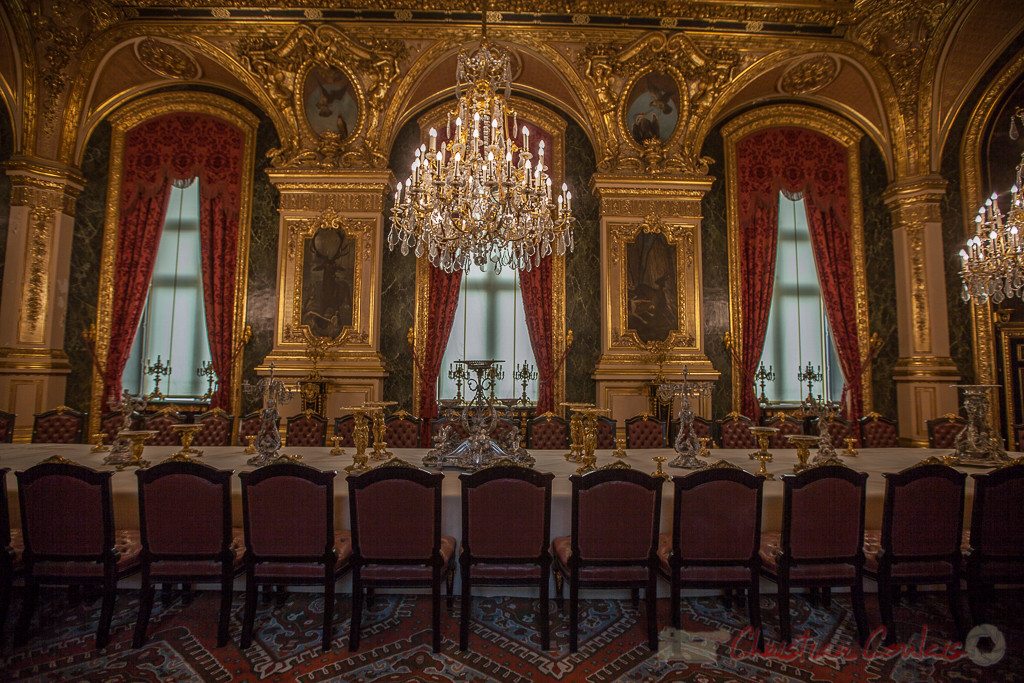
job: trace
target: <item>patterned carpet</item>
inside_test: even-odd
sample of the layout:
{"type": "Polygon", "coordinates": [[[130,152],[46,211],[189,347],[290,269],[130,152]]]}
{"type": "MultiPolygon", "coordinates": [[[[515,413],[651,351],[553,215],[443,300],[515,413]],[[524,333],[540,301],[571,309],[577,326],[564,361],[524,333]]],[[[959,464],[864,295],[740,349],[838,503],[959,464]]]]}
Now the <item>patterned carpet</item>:
{"type": "MultiPolygon", "coordinates": [[[[348,653],[348,597],[339,596],[333,649],[324,655],[319,646],[323,600],[308,593],[287,593],[282,601],[260,602],[253,645],[243,652],[238,646],[243,597],[236,593],[231,627],[232,643],[216,649],[217,594],[200,591],[188,605],[177,593],[166,607],[157,599],[146,645],[137,651],[130,648],[138,597],[134,590],[119,594],[109,646],[103,652],[94,650],[94,632],[100,601],[88,599],[71,606],[66,591],[44,591],[27,647],[13,648],[7,641],[0,664],[0,681],[188,682],[267,681],[400,683],[565,681],[626,682],[694,681],[700,683],[735,681],[1024,681],[1024,593],[999,593],[987,616],[1005,638],[1006,653],[996,665],[980,666],[949,641],[954,637],[943,594],[922,594],[897,609],[899,640],[912,646],[896,652],[874,647],[863,653],[855,644],[852,614],[845,596],[834,598],[829,608],[794,599],[794,645],[780,653],[774,596],[763,597],[767,656],[756,655],[743,608],[730,608],[714,597],[683,600],[683,631],[663,630],[660,650],[652,654],[645,642],[643,612],[626,600],[583,600],[579,653],[569,655],[567,612],[552,609],[552,651],[540,652],[536,600],[506,597],[474,599],[469,651],[458,651],[458,599],[451,614],[443,610],[444,637],[441,654],[430,652],[429,599],[423,596],[378,595],[368,607],[360,652],[348,653]],[[921,653],[921,632],[926,632],[925,652],[921,653]]],[[[668,600],[659,600],[659,624],[669,624],[668,600]]],[[[871,625],[880,623],[873,595],[868,598],[871,625]]],[[[992,648],[983,640],[976,660],[992,648]]],[[[14,620],[12,614],[5,632],[9,642],[14,620]]],[[[17,598],[11,612],[21,609],[17,598]]]]}

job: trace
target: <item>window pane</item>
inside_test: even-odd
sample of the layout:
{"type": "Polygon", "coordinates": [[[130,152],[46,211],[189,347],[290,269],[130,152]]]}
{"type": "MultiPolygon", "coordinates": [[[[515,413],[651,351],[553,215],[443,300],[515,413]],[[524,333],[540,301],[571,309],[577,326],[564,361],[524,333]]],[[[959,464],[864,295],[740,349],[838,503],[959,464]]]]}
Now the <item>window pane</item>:
{"type": "Polygon", "coordinates": [[[172,369],[171,373],[162,377],[160,388],[165,395],[176,397],[197,397],[206,392],[207,384],[195,373],[201,364],[210,360],[202,287],[198,197],[198,183],[194,182],[184,190],[172,186],[167,215],[154,264],[153,276],[149,294],[129,360],[122,378],[123,385],[132,392],[151,393],[155,386],[153,376],[144,374],[146,367],[159,361],[172,369]]]}
{"type": "MultiPolygon", "coordinates": [[[[438,398],[454,398],[457,393],[456,383],[447,375],[454,360],[501,360],[505,378],[495,386],[495,396],[499,398],[518,397],[522,392],[522,385],[515,382],[513,376],[514,368],[523,364],[524,360],[536,369],[536,361],[530,344],[516,271],[504,268],[499,275],[491,268],[484,272],[474,269],[464,271],[460,299],[442,364],[438,384],[438,398]]],[[[530,400],[536,400],[538,389],[535,379],[527,385],[527,395],[530,400]]],[[[469,398],[469,391],[463,386],[463,398],[469,398]]]]}

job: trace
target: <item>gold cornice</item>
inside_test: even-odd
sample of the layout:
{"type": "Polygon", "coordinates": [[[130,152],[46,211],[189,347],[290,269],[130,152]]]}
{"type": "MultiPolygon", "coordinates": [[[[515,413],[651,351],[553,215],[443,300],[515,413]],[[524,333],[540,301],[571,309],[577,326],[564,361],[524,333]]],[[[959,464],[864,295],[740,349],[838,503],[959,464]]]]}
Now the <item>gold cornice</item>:
{"type": "Polygon", "coordinates": [[[33,157],[14,156],[3,164],[8,175],[12,177],[12,183],[15,177],[24,178],[26,183],[31,179],[40,181],[45,180],[64,186],[76,188],[76,194],[80,192],[86,182],[79,169],[64,165],[48,159],[33,157]]]}
{"type": "MultiPolygon", "coordinates": [[[[171,113],[185,112],[206,114],[229,122],[243,133],[242,159],[236,266],[234,277],[235,289],[233,340],[238,343],[245,327],[252,191],[255,162],[255,141],[258,119],[244,107],[231,101],[212,94],[192,92],[162,93],[133,101],[109,117],[113,126],[100,268],[99,289],[95,326],[95,366],[102,367],[106,365],[112,325],[113,288],[120,214],[120,198],[123,181],[123,158],[126,135],[131,129],[149,119],[171,113]]],[[[98,431],[100,415],[107,408],[103,404],[103,377],[94,370],[92,374],[89,434],[98,431]]],[[[237,415],[241,411],[242,353],[237,353],[232,366],[231,397],[231,412],[237,415]]]]}
{"type": "Polygon", "coordinates": [[[732,404],[734,410],[739,411],[743,387],[739,364],[743,346],[742,311],[742,287],[739,258],[738,189],[736,175],[736,147],[740,140],[762,129],[784,126],[807,128],[828,137],[844,147],[846,152],[851,224],[851,250],[857,335],[863,370],[861,379],[863,411],[870,412],[873,406],[872,371],[870,364],[865,363],[870,351],[870,330],[863,222],[862,194],[860,182],[859,145],[863,132],[841,117],[812,107],[786,104],[760,107],[737,117],[722,127],[725,150],[730,302],[730,333],[732,340],[732,404]]]}

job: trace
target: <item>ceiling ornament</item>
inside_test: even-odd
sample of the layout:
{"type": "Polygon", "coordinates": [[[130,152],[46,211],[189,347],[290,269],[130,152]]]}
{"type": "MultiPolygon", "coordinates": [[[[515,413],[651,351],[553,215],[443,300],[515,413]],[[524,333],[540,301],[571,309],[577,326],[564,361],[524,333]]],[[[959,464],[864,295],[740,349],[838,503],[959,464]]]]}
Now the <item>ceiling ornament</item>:
{"type": "Polygon", "coordinates": [[[392,250],[398,245],[403,254],[414,253],[447,272],[478,266],[483,270],[490,261],[497,272],[506,267],[528,271],[552,251],[560,255],[573,248],[571,194],[564,183],[558,192],[548,175],[543,141],[531,148],[528,127],[519,128],[517,114],[506,105],[511,93],[511,63],[507,53],[487,41],[485,13],[482,40],[476,52],[459,54],[456,75],[457,108],[448,114],[446,130],[441,136],[431,127],[429,145],[424,144],[416,151],[409,178],[397,185],[388,242],[392,250]]]}
{"type": "Polygon", "coordinates": [[[791,95],[807,95],[822,89],[834,81],[839,72],[839,62],[833,57],[826,54],[820,54],[799,61],[787,68],[778,81],[777,88],[780,93],[791,95]]]}
{"type": "Polygon", "coordinates": [[[158,75],[167,78],[183,80],[194,80],[200,76],[200,68],[194,57],[187,51],[176,46],[153,38],[147,37],[135,43],[134,49],[136,56],[143,65],[158,75]]]}
{"type": "MultiPolygon", "coordinates": [[[[1012,186],[1010,206],[1007,214],[1001,213],[997,192],[992,195],[979,210],[975,219],[976,234],[967,240],[965,247],[960,251],[961,261],[962,298],[965,303],[974,297],[983,304],[989,300],[996,304],[1013,297],[1024,298],[1024,191],[1024,153],[1016,170],[1016,183],[1012,186]]],[[[1024,107],[1017,107],[1011,119],[1010,138],[1016,140],[1019,136],[1017,121],[1024,125],[1024,107]]]]}

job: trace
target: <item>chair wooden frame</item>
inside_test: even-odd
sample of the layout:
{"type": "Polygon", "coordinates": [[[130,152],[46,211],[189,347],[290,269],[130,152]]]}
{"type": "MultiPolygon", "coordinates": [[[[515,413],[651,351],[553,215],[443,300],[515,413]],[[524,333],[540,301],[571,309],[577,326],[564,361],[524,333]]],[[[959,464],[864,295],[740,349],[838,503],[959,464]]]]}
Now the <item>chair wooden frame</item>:
{"type": "MultiPolygon", "coordinates": [[[[900,585],[924,585],[945,584],[950,609],[961,641],[967,636],[959,605],[960,601],[961,558],[960,545],[962,534],[964,495],[966,475],[943,464],[916,465],[898,473],[885,473],[886,486],[881,534],[881,547],[878,557],[878,571],[865,570],[866,575],[877,580],[879,605],[888,643],[897,642],[892,603],[900,585]],[[958,501],[946,501],[957,516],[955,535],[950,535],[950,553],[930,555],[898,555],[894,549],[894,534],[897,497],[908,495],[900,492],[907,486],[925,479],[945,479],[959,488],[958,501]],[[893,571],[901,564],[911,568],[915,565],[928,570],[914,573],[893,571]],[[934,570],[943,563],[950,569],[944,572],[934,570]]],[[[900,514],[909,514],[927,524],[927,509],[914,509],[900,514]]]]}
{"type": "MultiPolygon", "coordinates": [[[[229,622],[234,579],[246,569],[233,549],[231,480],[233,471],[216,469],[203,463],[180,461],[166,461],[147,469],[137,469],[140,530],[142,549],[140,557],[142,568],[140,607],[133,640],[133,647],[140,648],[145,640],[147,627],[155,596],[155,583],[208,583],[218,577],[210,572],[180,571],[181,567],[196,563],[219,563],[221,600],[218,627],[218,648],[226,645],[229,639],[229,622]],[[147,498],[147,488],[166,476],[189,476],[220,487],[221,507],[219,528],[221,537],[219,550],[214,553],[158,553],[151,550],[147,498]],[[161,562],[178,566],[178,571],[162,571],[161,562]]],[[[187,508],[189,500],[181,500],[183,508],[187,508]]]]}
{"type": "MultiPolygon", "coordinates": [[[[746,590],[749,615],[752,627],[758,631],[759,645],[763,643],[761,632],[760,599],[760,543],[762,524],[763,494],[764,478],[733,467],[715,467],[697,471],[685,476],[674,476],[673,529],[671,533],[672,553],[668,560],[669,572],[665,570],[664,561],[658,563],[661,572],[671,583],[670,597],[673,627],[681,629],[681,592],[683,587],[733,589],[746,590]],[[751,555],[744,560],[683,557],[682,542],[684,533],[703,533],[706,528],[694,528],[691,520],[686,518],[683,508],[687,495],[704,486],[720,482],[731,482],[756,492],[755,514],[752,520],[751,555]],[[684,579],[681,574],[684,567],[706,568],[735,567],[746,569],[749,573],[747,579],[684,579]]],[[[735,512],[724,500],[722,506],[705,511],[719,519],[731,517],[735,512]]]]}
{"type": "Polygon", "coordinates": [[[967,427],[967,421],[963,418],[953,414],[948,414],[941,417],[926,421],[929,448],[954,448],[953,444],[958,433],[954,434],[954,438],[948,445],[937,443],[939,436],[936,432],[942,430],[944,425],[951,424],[960,426],[960,432],[967,427]]]}
{"type": "Polygon", "coordinates": [[[40,413],[34,415],[32,434],[32,443],[54,443],[56,442],[37,441],[36,436],[40,421],[43,421],[55,415],[61,415],[68,414],[78,419],[79,424],[72,440],[64,443],[83,443],[83,434],[87,423],[88,415],[79,411],[71,409],[66,406],[59,406],[58,408],[40,413]]]}
{"type": "Polygon", "coordinates": [[[1024,551],[1020,547],[1020,540],[1024,533],[1024,504],[1019,500],[1008,509],[991,505],[992,490],[1024,477],[1024,461],[1017,460],[986,474],[972,474],[974,484],[970,539],[970,547],[964,552],[969,604],[973,624],[983,623],[983,604],[989,587],[997,583],[1024,584],[1024,551]],[[988,529],[994,524],[985,515],[997,515],[1001,529],[998,540],[1015,540],[1018,546],[1014,554],[994,554],[985,552],[985,548],[993,542],[987,538],[988,529]]]}
{"type": "MultiPolygon", "coordinates": [[[[23,560],[25,580],[25,601],[18,625],[16,645],[26,644],[39,592],[39,586],[43,584],[70,585],[100,585],[103,589],[102,607],[96,638],[96,649],[101,649],[109,643],[109,632],[113,614],[117,584],[119,580],[138,571],[140,567],[137,558],[119,569],[120,553],[116,547],[111,485],[112,472],[102,472],[68,462],[44,462],[16,473],[18,483],[24,547],[23,560]],[[98,487],[102,532],[101,552],[94,554],[47,554],[35,551],[32,546],[33,533],[31,527],[34,521],[28,509],[26,490],[40,480],[51,476],[58,476],[76,479],[88,486],[98,487]],[[70,562],[83,563],[87,562],[101,564],[102,572],[97,574],[69,576],[66,572],[56,571],[36,574],[36,564],[57,565],[70,562]]],[[[83,510],[68,510],[69,514],[81,515],[83,510]]]]}
{"type": "MultiPolygon", "coordinates": [[[[352,607],[349,649],[354,653],[359,647],[364,589],[406,587],[417,585],[430,587],[432,602],[432,643],[434,652],[439,652],[441,644],[440,611],[440,589],[442,576],[446,579],[447,595],[450,608],[456,563],[454,551],[447,564],[442,554],[441,506],[443,474],[404,465],[400,462],[376,468],[362,474],[347,476],[352,533],[352,607]],[[429,558],[393,557],[373,557],[364,554],[361,541],[358,498],[368,489],[381,482],[391,480],[405,480],[430,490],[433,497],[432,550],[429,558]],[[363,571],[369,566],[416,567],[430,567],[430,579],[422,581],[405,578],[368,578],[363,571]]],[[[402,510],[394,510],[397,519],[403,519],[402,510]]]]}
{"type": "Polygon", "coordinates": [[[631,588],[636,603],[639,589],[644,587],[646,604],[649,647],[656,652],[658,645],[657,613],[658,541],[659,536],[663,480],[639,471],[614,467],[594,471],[587,474],[570,476],[572,491],[571,552],[567,567],[560,561],[557,552],[552,552],[554,558],[552,563],[559,606],[563,605],[563,584],[567,580],[569,584],[570,600],[570,625],[569,634],[570,652],[575,653],[578,649],[579,611],[579,590],[582,585],[593,588],[631,588]],[[654,493],[650,542],[648,555],[645,561],[638,563],[633,559],[626,560],[604,559],[583,559],[579,544],[580,532],[580,494],[612,482],[623,482],[639,486],[654,493]],[[583,568],[615,568],[644,567],[647,576],[641,580],[619,579],[582,579],[580,573],[583,568]]]}
{"type": "Polygon", "coordinates": [[[12,443],[15,427],[16,414],[4,411],[0,411],[0,442],[7,443],[12,443]]]}
{"type": "Polygon", "coordinates": [[[325,601],[322,634],[322,648],[325,652],[331,648],[332,630],[335,607],[335,584],[351,567],[351,559],[339,553],[334,524],[334,471],[323,471],[301,464],[283,462],[265,466],[252,471],[244,471],[239,474],[242,486],[243,524],[246,549],[245,555],[246,593],[241,644],[242,649],[246,649],[252,644],[258,585],[317,585],[324,589],[325,601]],[[322,553],[305,556],[260,554],[253,549],[252,511],[250,504],[250,489],[276,477],[290,477],[304,480],[324,488],[325,502],[325,539],[322,553]],[[297,576],[286,569],[297,564],[313,564],[322,566],[321,576],[297,576]],[[272,571],[260,576],[256,572],[258,564],[281,568],[276,572],[272,571]]]}
{"type": "Polygon", "coordinates": [[[858,472],[844,466],[832,465],[819,465],[797,474],[783,476],[783,516],[780,549],[776,557],[778,574],[762,563],[762,574],[778,584],[779,616],[782,638],[786,642],[791,642],[790,605],[790,587],[830,588],[834,586],[846,585],[850,587],[859,641],[862,646],[867,642],[868,635],[866,612],[863,589],[863,576],[864,558],[863,545],[867,474],[858,472]],[[848,556],[794,558],[790,540],[794,525],[804,523],[793,518],[793,493],[827,478],[837,478],[850,483],[859,489],[859,530],[856,551],[848,556]],[[811,565],[836,565],[847,564],[853,567],[853,578],[849,581],[828,577],[823,578],[815,577],[794,579],[789,572],[793,567],[811,565]]]}
{"type": "Polygon", "coordinates": [[[4,642],[4,628],[9,610],[13,588],[13,581],[20,564],[21,556],[20,540],[16,543],[12,543],[12,532],[10,525],[6,479],[10,468],[0,468],[0,647],[4,642]],[[16,550],[15,545],[19,546],[16,550]]]}
{"type": "MultiPolygon", "coordinates": [[[[460,474],[462,497],[462,549],[460,555],[462,594],[460,629],[460,650],[467,650],[473,584],[506,586],[539,585],[540,595],[540,621],[541,651],[550,650],[549,587],[551,556],[549,550],[550,537],[552,473],[544,473],[518,466],[493,466],[473,473],[460,474]],[[496,557],[474,555],[471,542],[473,521],[470,495],[473,490],[501,480],[513,480],[526,483],[543,491],[544,496],[541,540],[538,555],[517,557],[506,556],[496,557]],[[473,577],[473,568],[478,565],[490,565],[492,576],[473,577]],[[538,576],[521,576],[531,565],[538,568],[538,576]]],[[[497,494],[488,500],[498,509],[496,516],[507,521],[511,518],[502,503],[507,499],[497,494]]]]}

